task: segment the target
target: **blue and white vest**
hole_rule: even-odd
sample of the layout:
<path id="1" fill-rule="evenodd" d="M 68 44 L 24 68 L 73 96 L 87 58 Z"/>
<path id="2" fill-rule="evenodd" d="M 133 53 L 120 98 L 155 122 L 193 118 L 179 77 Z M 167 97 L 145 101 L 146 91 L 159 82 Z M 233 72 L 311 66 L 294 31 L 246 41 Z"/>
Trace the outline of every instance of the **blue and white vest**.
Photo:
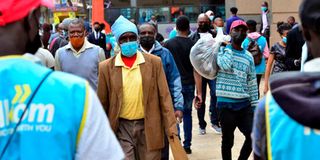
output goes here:
<path id="1" fill-rule="evenodd" d="M 84 125 L 88 102 L 88 86 L 87 82 L 78 77 L 60 72 L 53 72 L 44 82 L 36 94 L 15 134 L 4 155 L 3 159 L 24 159 L 28 160 L 43 159 L 61 160 L 74 159 L 76 151 L 77 144 Z M 0 151 L 2 151 L 27 104 L 32 93 L 43 78 L 50 70 L 39 65 L 23 59 L 19 56 L 10 56 L 6 57 L 0 57 L 0 147 Z"/>
<path id="2" fill-rule="evenodd" d="M 266 99 L 266 122 L 267 140 L 268 160 L 311 160 L 320 158 L 320 130 L 316 130 L 300 124 L 296 121 L 287 115 L 281 107 L 280 107 L 272 96 L 270 92 L 269 92 Z"/>

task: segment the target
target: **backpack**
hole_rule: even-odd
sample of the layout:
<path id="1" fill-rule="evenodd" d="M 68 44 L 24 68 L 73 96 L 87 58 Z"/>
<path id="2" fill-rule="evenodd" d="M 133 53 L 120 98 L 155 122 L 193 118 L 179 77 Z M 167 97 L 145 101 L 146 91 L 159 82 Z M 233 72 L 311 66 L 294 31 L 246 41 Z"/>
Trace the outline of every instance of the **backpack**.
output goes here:
<path id="1" fill-rule="evenodd" d="M 252 55 L 254 60 L 254 64 L 256 65 L 259 65 L 261 63 L 262 59 L 262 51 L 261 51 L 259 46 L 257 42 L 258 40 L 261 36 L 255 40 L 250 38 L 248 38 L 250 42 L 249 43 L 247 51 L 248 50 Z"/>

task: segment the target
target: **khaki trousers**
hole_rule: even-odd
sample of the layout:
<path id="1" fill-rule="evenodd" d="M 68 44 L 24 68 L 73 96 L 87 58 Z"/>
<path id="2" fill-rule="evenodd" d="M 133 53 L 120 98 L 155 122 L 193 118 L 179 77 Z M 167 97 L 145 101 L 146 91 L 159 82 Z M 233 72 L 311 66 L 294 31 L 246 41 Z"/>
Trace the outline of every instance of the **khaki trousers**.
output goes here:
<path id="1" fill-rule="evenodd" d="M 161 158 L 161 150 L 149 151 L 147 150 L 145 134 L 144 129 L 144 120 L 132 120 L 120 119 L 119 122 L 119 128 L 116 134 L 122 148 L 125 154 L 125 160 L 160 160 Z"/>

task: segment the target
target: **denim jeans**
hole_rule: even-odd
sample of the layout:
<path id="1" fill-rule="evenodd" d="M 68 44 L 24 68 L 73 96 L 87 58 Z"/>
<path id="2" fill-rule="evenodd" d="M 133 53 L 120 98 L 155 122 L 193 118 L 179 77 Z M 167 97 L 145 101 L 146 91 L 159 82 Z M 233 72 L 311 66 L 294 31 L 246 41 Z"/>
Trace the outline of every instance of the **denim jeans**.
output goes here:
<path id="1" fill-rule="evenodd" d="M 211 124 L 218 125 L 218 119 L 216 103 L 217 101 L 216 92 L 216 80 L 212 80 L 206 79 L 202 77 L 202 98 L 203 102 L 201 106 L 197 111 L 198 118 L 199 122 L 199 126 L 201 129 L 205 129 L 207 125 L 206 121 L 205 120 L 205 111 L 206 103 L 205 105 L 206 98 L 207 84 L 209 85 L 210 91 L 210 105 L 209 112 Z"/>
<path id="2" fill-rule="evenodd" d="M 240 103 L 231 103 L 221 102 L 223 103 L 218 102 L 218 106 L 220 109 L 219 113 L 220 115 L 221 126 L 222 132 L 222 146 L 221 150 L 222 154 L 222 159 L 225 160 L 231 160 L 232 158 L 232 152 L 231 152 L 234 142 L 234 132 L 237 126 L 239 129 L 245 137 L 245 140 L 240 152 L 239 160 L 247 160 L 251 154 L 252 148 L 251 144 L 252 142 L 250 134 L 251 134 L 253 122 L 253 110 L 250 104 L 246 107 L 242 108 L 239 110 L 234 110 L 230 107 L 238 104 Z"/>
<path id="3" fill-rule="evenodd" d="M 186 148 L 190 148 L 191 144 L 192 136 L 192 107 L 194 96 L 195 89 L 195 85 L 182 85 L 182 92 L 184 100 L 184 105 L 183 122 L 184 136 L 183 147 Z M 178 126 L 178 130 L 180 136 L 180 129 Z"/>

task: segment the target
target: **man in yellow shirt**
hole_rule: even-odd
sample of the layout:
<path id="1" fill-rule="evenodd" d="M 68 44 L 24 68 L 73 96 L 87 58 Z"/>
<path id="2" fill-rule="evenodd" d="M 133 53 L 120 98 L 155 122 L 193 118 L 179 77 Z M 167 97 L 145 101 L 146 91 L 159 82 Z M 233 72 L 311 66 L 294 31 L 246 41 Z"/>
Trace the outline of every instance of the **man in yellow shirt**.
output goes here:
<path id="1" fill-rule="evenodd" d="M 145 54 L 138 51 L 138 32 L 136 26 L 121 15 L 115 22 L 111 29 L 121 49 L 121 53 L 107 60 L 100 63 L 99 68 L 99 80 L 97 94 L 109 118 L 112 129 L 115 132 L 128 160 L 138 160 L 161 159 L 161 150 L 164 146 L 164 129 L 171 143 L 174 140 L 180 143 L 177 137 L 176 119 L 175 118 L 170 94 L 160 58 L 150 54 Z"/>

